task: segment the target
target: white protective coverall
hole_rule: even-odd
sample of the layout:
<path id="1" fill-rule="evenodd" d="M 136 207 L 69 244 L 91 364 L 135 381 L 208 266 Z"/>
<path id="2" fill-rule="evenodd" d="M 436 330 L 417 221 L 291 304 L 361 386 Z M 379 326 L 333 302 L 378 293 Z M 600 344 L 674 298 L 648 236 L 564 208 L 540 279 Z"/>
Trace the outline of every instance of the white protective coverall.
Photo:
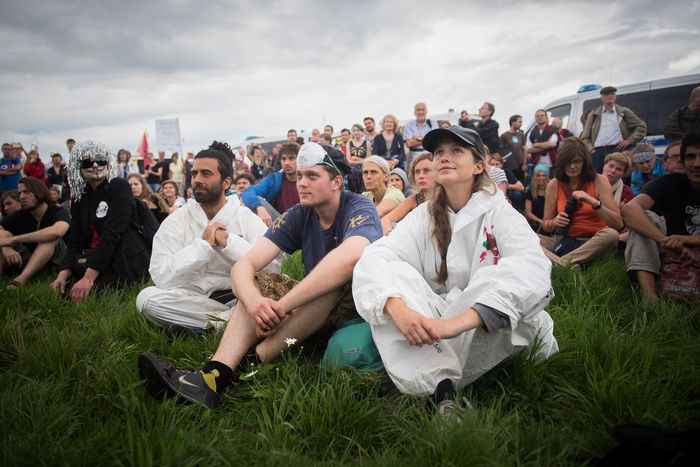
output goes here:
<path id="1" fill-rule="evenodd" d="M 543 309 L 554 295 L 550 283 L 551 264 L 541 251 L 538 238 L 522 215 L 509 205 L 500 191 L 493 195 L 480 191 L 472 195 L 467 205 L 456 214 L 449 210 L 452 236 L 447 255 L 448 279 L 444 285 L 434 282 L 440 266 L 441 258 L 432 234 L 432 220 L 428 211 L 429 203 L 421 204 L 396 226 L 391 235 L 383 238 L 366 248 L 353 273 L 353 296 L 358 313 L 371 325 L 373 337 L 388 373 L 400 391 L 414 395 L 431 395 L 440 381 L 450 379 L 459 388 L 475 380 L 506 358 L 531 347 L 538 338 L 537 358 L 543 359 L 558 351 L 551 318 Z M 489 332 L 479 328 L 429 346 L 411 346 L 383 309 L 388 297 L 401 297 L 410 308 L 428 317 L 441 319 L 453 317 L 479 303 L 495 309 L 508 317 L 509 326 Z"/>
<path id="2" fill-rule="evenodd" d="M 173 324 L 189 328 L 223 327 L 230 316 L 235 300 L 225 304 L 209 298 L 212 292 L 231 288 L 230 271 L 234 263 L 250 250 L 255 243 L 266 232 L 266 226 L 259 217 L 240 203 L 236 196 L 231 196 L 213 219 L 209 220 L 199 204 L 194 199 L 175 211 L 164 220 L 154 238 L 149 272 L 155 285 L 141 290 L 136 300 L 137 309 L 153 322 L 166 327 Z M 220 222 L 226 226 L 229 234 L 226 248 L 212 247 L 202 237 L 207 226 L 215 222 Z M 271 270 L 279 272 L 279 261 L 271 263 Z"/>

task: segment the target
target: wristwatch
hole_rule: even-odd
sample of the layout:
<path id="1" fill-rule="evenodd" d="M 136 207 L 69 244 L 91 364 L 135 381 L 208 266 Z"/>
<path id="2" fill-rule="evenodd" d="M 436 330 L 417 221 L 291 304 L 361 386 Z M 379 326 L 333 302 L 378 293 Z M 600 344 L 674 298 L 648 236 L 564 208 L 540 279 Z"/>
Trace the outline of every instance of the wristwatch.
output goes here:
<path id="1" fill-rule="evenodd" d="M 601 200 L 600 202 L 598 199 L 598 204 L 595 206 L 593 206 L 593 210 L 599 210 L 602 206 Z"/>

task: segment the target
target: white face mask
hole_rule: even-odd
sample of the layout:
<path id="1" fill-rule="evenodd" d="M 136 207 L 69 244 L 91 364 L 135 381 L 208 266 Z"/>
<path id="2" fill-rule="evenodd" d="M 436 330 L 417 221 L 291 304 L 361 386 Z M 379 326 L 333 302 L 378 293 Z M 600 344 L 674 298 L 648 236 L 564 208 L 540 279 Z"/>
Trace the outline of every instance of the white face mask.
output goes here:
<path id="1" fill-rule="evenodd" d="M 99 155 L 90 159 L 86 159 L 82 162 L 89 160 L 93 162 L 92 166 L 88 168 L 84 168 L 81 164 L 80 175 L 87 181 L 99 181 L 103 180 L 107 177 L 109 169 L 107 164 L 101 165 L 97 165 L 103 162 L 108 162 L 108 158 L 105 156 Z M 99 162 L 97 164 L 94 162 Z"/>

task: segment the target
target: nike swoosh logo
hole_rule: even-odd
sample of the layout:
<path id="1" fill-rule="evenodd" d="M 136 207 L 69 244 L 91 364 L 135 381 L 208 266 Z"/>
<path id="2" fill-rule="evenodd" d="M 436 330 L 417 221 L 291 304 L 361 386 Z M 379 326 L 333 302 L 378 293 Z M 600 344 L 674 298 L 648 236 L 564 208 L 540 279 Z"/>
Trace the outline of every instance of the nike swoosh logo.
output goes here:
<path id="1" fill-rule="evenodd" d="M 178 381 L 183 384 L 188 385 L 194 387 L 198 387 L 198 386 L 192 383 L 188 382 L 185 378 L 187 375 L 182 375 L 178 377 Z"/>

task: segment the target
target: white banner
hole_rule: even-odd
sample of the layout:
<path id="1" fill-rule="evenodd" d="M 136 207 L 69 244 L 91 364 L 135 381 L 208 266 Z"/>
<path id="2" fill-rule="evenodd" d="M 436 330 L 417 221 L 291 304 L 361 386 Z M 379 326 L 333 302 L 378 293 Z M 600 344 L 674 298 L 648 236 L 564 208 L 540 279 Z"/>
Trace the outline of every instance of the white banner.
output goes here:
<path id="1" fill-rule="evenodd" d="M 155 119 L 156 145 L 156 151 L 165 151 L 167 157 L 171 156 L 173 152 L 178 152 L 182 158 L 182 144 L 179 126 L 179 119 Z"/>

